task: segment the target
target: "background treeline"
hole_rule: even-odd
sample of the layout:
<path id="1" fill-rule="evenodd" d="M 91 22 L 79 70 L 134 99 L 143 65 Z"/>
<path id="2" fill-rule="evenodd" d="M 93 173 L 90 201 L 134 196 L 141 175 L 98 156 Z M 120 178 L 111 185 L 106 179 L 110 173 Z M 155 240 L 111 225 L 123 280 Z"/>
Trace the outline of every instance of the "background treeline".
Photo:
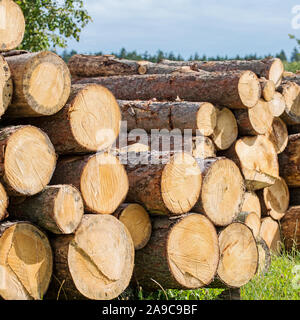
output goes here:
<path id="1" fill-rule="evenodd" d="M 186 60 L 182 55 L 178 54 L 174 54 L 172 51 L 168 53 L 158 50 L 155 54 L 151 54 L 146 51 L 143 53 L 137 53 L 137 50 L 131 51 L 127 51 L 124 47 L 119 52 L 115 52 L 109 53 L 119 58 L 127 59 L 132 60 L 145 60 L 153 62 L 158 62 L 162 59 L 166 59 L 175 61 Z M 272 56 L 274 55 L 271 54 L 260 56 L 256 54 L 251 54 L 243 56 L 237 55 L 233 57 L 219 55 L 211 57 L 204 55 L 206 54 L 200 55 L 196 51 L 196 53 L 190 56 L 187 60 L 194 60 L 209 61 L 218 60 L 216 61 L 225 60 L 254 60 L 261 59 Z M 300 61 L 300 53 L 296 47 L 295 47 L 289 60 L 286 54 L 283 49 L 282 51 L 274 56 L 280 58 L 283 61 L 296 62 Z M 81 53 L 74 50 L 68 51 L 69 50 L 64 50 L 61 55 L 63 59 L 67 62 L 73 54 Z M 100 51 L 95 53 L 88 53 L 97 55 L 108 54 L 107 52 Z"/>
<path id="2" fill-rule="evenodd" d="M 296 47 L 292 50 L 292 53 L 289 59 L 283 49 L 278 53 L 274 55 L 270 54 L 262 56 L 255 54 L 251 54 L 243 56 L 237 55 L 233 57 L 216 55 L 218 56 L 208 56 L 204 54 L 202 55 L 196 53 L 190 56 L 187 60 L 215 61 L 226 60 L 252 60 L 263 59 L 267 57 L 273 56 L 279 58 L 284 62 L 286 71 L 290 71 L 295 72 L 300 69 L 300 53 Z M 171 52 L 163 52 L 162 50 L 158 50 L 155 54 L 151 54 L 146 51 L 143 53 L 139 53 L 135 50 L 131 51 L 127 51 L 124 47 L 118 52 L 113 52 L 109 53 L 116 56 L 118 58 L 133 60 L 144 60 L 154 62 L 158 62 L 163 59 L 166 59 L 175 61 L 186 60 L 182 55 Z M 64 50 L 60 55 L 66 62 L 74 55 L 82 52 Z M 97 55 L 108 54 L 108 53 L 100 51 L 93 53 L 88 53 Z"/>

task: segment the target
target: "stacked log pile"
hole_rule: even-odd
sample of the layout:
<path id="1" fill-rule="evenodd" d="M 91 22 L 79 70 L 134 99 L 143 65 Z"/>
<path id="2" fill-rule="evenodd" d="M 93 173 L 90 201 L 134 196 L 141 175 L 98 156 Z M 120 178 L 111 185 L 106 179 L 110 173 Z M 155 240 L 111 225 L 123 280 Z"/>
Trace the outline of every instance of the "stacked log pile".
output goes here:
<path id="1" fill-rule="evenodd" d="M 270 253 L 280 253 L 282 241 L 289 249 L 295 242 L 299 249 L 300 175 L 300 130 L 300 91 L 297 82 L 283 80 L 283 67 L 281 61 L 273 58 L 255 61 L 189 62 L 162 61 L 158 63 L 117 59 L 113 56 L 74 55 L 67 65 L 53 52 L 32 53 L 14 50 L 22 41 L 24 26 L 22 13 L 12 0 L 2 0 L 0 7 L 7 16 L 6 23 L 0 30 L 0 145 L 0 280 L 0 296 L 5 299 L 113 299 L 119 296 L 129 284 L 142 286 L 144 290 L 212 287 L 237 289 L 246 284 L 257 274 L 265 274 L 270 264 Z M 184 140 L 185 133 L 191 140 Z"/>

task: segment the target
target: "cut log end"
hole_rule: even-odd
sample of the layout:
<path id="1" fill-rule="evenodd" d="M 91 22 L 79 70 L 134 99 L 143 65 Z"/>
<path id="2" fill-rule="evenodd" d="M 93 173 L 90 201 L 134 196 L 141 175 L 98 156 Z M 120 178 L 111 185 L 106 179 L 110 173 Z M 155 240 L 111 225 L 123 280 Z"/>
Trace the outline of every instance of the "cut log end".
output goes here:
<path id="1" fill-rule="evenodd" d="M 256 75 L 251 71 L 244 71 L 239 80 L 238 86 L 238 90 L 240 98 L 242 102 L 245 107 L 250 108 L 254 107 L 258 100 L 261 95 L 261 89 L 260 84 Z"/>
<path id="2" fill-rule="evenodd" d="M 294 250 L 292 249 L 300 250 L 300 206 L 291 206 L 286 213 L 286 214 L 280 222 L 281 226 L 282 236 L 286 250 Z"/>
<path id="3" fill-rule="evenodd" d="M 0 184 L 0 221 L 1 221 L 8 217 L 7 207 L 8 207 L 9 200 L 5 189 L 1 183 Z"/>
<path id="4" fill-rule="evenodd" d="M 281 116 L 284 112 L 286 105 L 285 99 L 284 99 L 283 95 L 279 92 L 275 92 L 272 100 L 268 101 L 269 108 L 274 117 L 277 117 Z"/>
<path id="5" fill-rule="evenodd" d="M 219 279 L 229 287 L 241 287 L 250 281 L 256 273 L 258 265 L 258 252 L 256 242 L 252 232 L 248 226 L 238 222 L 234 222 L 221 231 L 219 235 L 220 257 L 220 261 L 217 272 Z"/>
<path id="6" fill-rule="evenodd" d="M 249 212 L 241 211 L 238 216 L 236 220 L 243 223 L 251 229 L 255 238 L 259 235 L 261 225 L 261 221 L 260 219 L 255 212 Z"/>
<path id="7" fill-rule="evenodd" d="M 8 51 L 14 49 L 20 45 L 23 39 L 25 30 L 25 21 L 23 13 L 21 9 L 14 1 L 10 0 L 3 0 L 0 4 L 0 51 Z"/>
<path id="8" fill-rule="evenodd" d="M 141 205 L 137 204 L 126 204 L 124 209 L 121 205 L 121 209 L 122 208 L 120 213 L 118 213 L 118 219 L 126 226 L 130 233 L 134 244 L 135 250 L 142 249 L 148 242 L 150 238 L 151 234 L 151 228 L 152 230 L 151 221 L 149 215 L 145 209 Z"/>
<path id="9" fill-rule="evenodd" d="M 110 214 L 115 211 L 125 198 L 129 187 L 128 178 L 124 167 L 115 156 L 107 153 L 99 153 L 90 158 L 84 168 L 80 180 L 80 189 L 88 211 L 95 213 Z"/>
<path id="10" fill-rule="evenodd" d="M 170 271 L 177 281 L 182 287 L 191 289 L 206 286 L 213 280 L 217 267 L 219 259 L 219 249 L 217 233 L 213 225 L 205 216 L 197 214 L 191 214 L 180 221 L 173 227 L 169 235 L 167 243 L 167 254 Z"/>
<path id="11" fill-rule="evenodd" d="M 97 300 L 107 300 L 116 298 L 125 290 L 129 283 L 133 271 L 134 259 L 134 244 L 128 231 L 120 221 L 113 216 L 85 215 L 80 225 L 75 234 L 74 239 L 69 243 L 68 260 L 69 268 L 72 278 L 77 289 L 81 294 L 87 298 Z"/>
<path id="12" fill-rule="evenodd" d="M 52 274 L 52 251 L 48 240 L 44 233 L 30 223 L 24 222 L 19 222 L 15 223 L 4 223 L 0 226 L 6 230 L 1 234 L 0 242 L 1 252 L 0 256 L 1 272 L 1 283 L 0 294 L 4 299 L 11 300 L 21 300 L 42 299 L 48 288 Z"/>
<path id="13" fill-rule="evenodd" d="M 190 211 L 198 199 L 201 188 L 202 178 L 200 169 L 195 159 L 190 155 L 186 153 L 178 153 L 173 156 L 163 169 L 161 180 L 161 189 L 163 201 L 172 214 L 182 214 Z"/>
<path id="14" fill-rule="evenodd" d="M 278 220 L 280 220 L 285 214 L 289 206 L 289 199 L 290 199 L 288 186 L 287 185 L 284 179 L 280 177 L 272 186 L 268 187 L 263 190 L 263 198 L 265 206 L 267 211 L 265 214 L 270 215 L 273 219 Z"/>
<path id="15" fill-rule="evenodd" d="M 271 128 L 273 120 L 273 116 L 270 110 L 267 102 L 266 102 L 262 99 L 260 99 L 256 105 L 248 111 L 248 115 L 249 119 L 254 131 L 258 134 L 265 134 Z"/>
<path id="16" fill-rule="evenodd" d="M 120 109 L 116 100 L 111 92 L 107 89 L 99 85 L 90 84 L 83 87 L 76 96 L 69 111 L 70 125 L 75 140 L 84 148 L 91 151 L 100 151 L 106 149 L 112 145 L 116 139 L 119 133 L 121 117 Z"/>
<path id="17" fill-rule="evenodd" d="M 260 234 L 260 237 L 265 241 L 269 248 L 271 252 L 275 254 L 279 254 L 281 250 L 281 236 L 278 222 L 269 217 L 262 219 Z"/>
<path id="18" fill-rule="evenodd" d="M 209 136 L 213 133 L 217 123 L 217 112 L 215 107 L 210 103 L 202 103 L 197 113 L 197 117 L 196 121 L 197 125 L 197 129 L 199 133 L 205 136 Z"/>
<path id="19" fill-rule="evenodd" d="M 212 138 L 216 146 L 219 150 L 224 150 L 229 148 L 236 139 L 238 135 L 238 129 L 236 120 L 233 113 L 227 108 L 221 108 L 223 109 L 217 111 L 217 121 L 215 129 L 213 133 Z"/>
<path id="20" fill-rule="evenodd" d="M 83 216 L 84 211 L 83 206 L 83 202 L 79 191 L 74 187 L 70 185 L 59 185 L 59 190 L 55 199 L 54 208 L 54 220 L 56 221 L 57 225 L 63 234 L 70 234 L 74 232 L 78 226 Z M 57 187 L 57 186 L 49 186 L 49 188 Z"/>
<path id="21" fill-rule="evenodd" d="M 271 141 L 263 135 L 252 137 L 244 137 L 238 140 L 235 145 L 235 149 L 238 156 L 242 171 L 245 179 L 246 185 L 249 190 L 255 190 L 260 189 L 273 184 L 279 176 L 279 168 L 276 150 L 275 149 Z"/>
<path id="22" fill-rule="evenodd" d="M 281 84 L 282 78 L 284 71 L 284 66 L 282 62 L 279 58 L 275 58 L 272 63 L 269 69 L 268 74 L 268 79 L 273 81 L 275 85 L 276 88 Z"/>
<path id="23" fill-rule="evenodd" d="M 8 193 L 17 193 L 17 195 L 32 195 L 41 191 L 49 182 L 52 176 L 56 163 L 56 156 L 54 148 L 48 137 L 44 132 L 37 128 L 32 126 L 20 126 L 11 134 L 6 145 L 4 164 L 5 172 L 4 181 L 8 187 Z"/>
<path id="24" fill-rule="evenodd" d="M 193 144 L 193 148 L 192 153 L 195 158 L 203 158 L 203 159 L 211 157 L 216 157 L 216 149 L 214 144 L 210 138 L 202 136 L 197 136 L 194 141 Z"/>
<path id="25" fill-rule="evenodd" d="M 267 245 L 265 241 L 260 237 L 258 236 L 256 239 L 257 249 L 258 247 L 259 260 L 257 274 L 262 275 L 266 274 L 268 271 L 270 267 L 271 263 L 271 259 L 270 250 Z"/>
<path id="26" fill-rule="evenodd" d="M 259 199 L 255 192 L 249 192 L 249 191 L 245 193 L 243 204 L 241 210 L 241 212 L 255 212 L 259 219 L 260 217 L 261 219 L 261 207 Z"/>
<path id="27" fill-rule="evenodd" d="M 262 98 L 266 101 L 268 102 L 272 100 L 274 96 L 276 88 L 274 82 L 271 80 L 266 80 L 265 78 L 261 78 L 260 81 L 262 92 Z"/>
<path id="28" fill-rule="evenodd" d="M 285 108 L 284 112 L 281 117 L 286 123 L 291 125 L 300 123 L 300 86 L 294 82 L 289 81 L 285 83 L 280 87 L 280 90 L 284 98 L 286 107 Z"/>
<path id="29" fill-rule="evenodd" d="M 271 127 L 266 134 L 266 136 L 273 144 L 277 153 L 278 154 L 279 154 L 284 151 L 288 143 L 288 130 L 286 125 L 280 118 L 276 117 L 273 120 L 272 126 Z"/>
<path id="30" fill-rule="evenodd" d="M 239 169 L 232 160 L 224 158 L 216 158 L 217 160 L 213 162 L 204 177 L 201 192 L 201 206 L 200 211 L 206 214 L 215 225 L 220 226 L 225 226 L 231 223 L 237 216 L 240 211 L 240 209 L 245 190 L 244 181 Z M 204 172 L 206 171 L 204 161 Z"/>
<path id="31" fill-rule="evenodd" d="M 48 51 L 44 51 L 36 53 L 30 53 L 17 56 L 7 57 L 6 59 L 12 72 L 14 82 L 16 89 L 12 102 L 7 111 L 7 116 L 12 118 L 25 117 L 35 117 L 52 115 L 58 112 L 65 104 L 70 94 L 71 82 L 71 77 L 67 66 L 63 60 L 56 54 Z M 24 69 L 18 72 L 19 67 Z M 22 91 L 22 95 L 17 93 Z"/>

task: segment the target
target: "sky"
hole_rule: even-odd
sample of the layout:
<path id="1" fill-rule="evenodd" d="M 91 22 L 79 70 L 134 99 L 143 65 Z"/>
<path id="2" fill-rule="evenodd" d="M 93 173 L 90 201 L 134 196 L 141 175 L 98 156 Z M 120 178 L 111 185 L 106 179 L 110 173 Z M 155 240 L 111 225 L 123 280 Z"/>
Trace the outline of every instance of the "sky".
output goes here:
<path id="1" fill-rule="evenodd" d="M 93 20 L 83 29 L 79 42 L 72 40 L 68 41 L 68 50 L 74 49 L 81 53 L 93 53 L 101 51 L 106 54 L 117 52 L 124 46 L 128 51 L 135 50 L 139 53 L 147 51 L 153 55 L 159 49 L 165 52 L 172 52 L 176 54 L 181 54 L 185 59 L 196 52 L 200 55 L 214 56 L 218 55 L 230 57 L 255 53 L 259 55 L 276 54 L 283 48 L 289 57 L 296 44 L 295 40 L 290 40 L 288 34 L 293 34 L 300 39 L 300 1 L 284 0 L 285 1 L 269 0 L 174 0 L 84 0 L 84 4 Z"/>

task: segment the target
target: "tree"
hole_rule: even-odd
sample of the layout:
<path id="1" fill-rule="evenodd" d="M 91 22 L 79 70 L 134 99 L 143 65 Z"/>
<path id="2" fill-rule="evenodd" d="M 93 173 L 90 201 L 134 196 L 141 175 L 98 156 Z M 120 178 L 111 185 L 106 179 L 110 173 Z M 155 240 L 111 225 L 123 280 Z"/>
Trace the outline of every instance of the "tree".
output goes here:
<path id="1" fill-rule="evenodd" d="M 283 61 L 287 61 L 287 57 L 284 50 L 281 50 L 279 54 L 276 55 L 276 58 L 278 58 L 282 60 Z"/>
<path id="2" fill-rule="evenodd" d="M 20 49 L 34 51 L 47 50 L 58 47 L 65 48 L 67 43 L 67 38 L 72 38 L 79 41 L 81 31 L 92 19 L 84 8 L 83 5 L 83 0 L 14 0 L 22 8 L 26 23 L 25 35 Z"/>
<path id="3" fill-rule="evenodd" d="M 300 55 L 298 49 L 295 47 L 292 52 L 291 57 L 291 61 L 294 62 L 299 62 L 300 60 Z"/>

